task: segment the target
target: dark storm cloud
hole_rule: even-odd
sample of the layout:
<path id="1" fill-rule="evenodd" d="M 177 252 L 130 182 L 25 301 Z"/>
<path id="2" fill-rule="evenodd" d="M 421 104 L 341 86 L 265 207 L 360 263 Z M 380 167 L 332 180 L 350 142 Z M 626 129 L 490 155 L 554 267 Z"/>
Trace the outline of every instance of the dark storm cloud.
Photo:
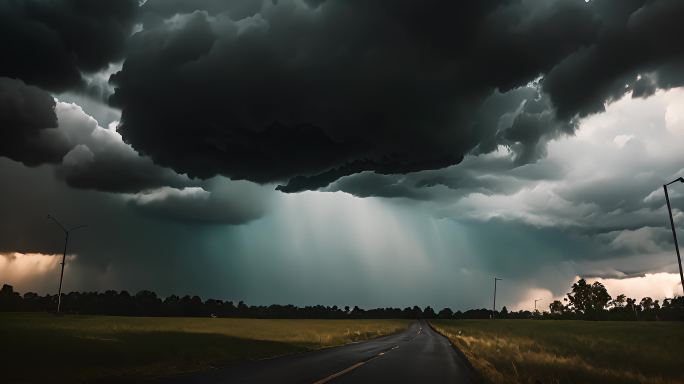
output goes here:
<path id="1" fill-rule="evenodd" d="M 659 88 L 669 88 L 684 85 L 684 46 L 677 41 L 678 37 L 684 35 L 684 2 L 676 0 L 660 0 L 656 1 L 638 0 L 619 1 L 603 0 L 591 0 L 590 9 L 601 24 L 601 29 L 592 43 L 579 49 L 555 65 L 545 77 L 543 84 L 544 91 L 548 92 L 561 118 L 570 118 L 576 114 L 585 115 L 604 110 L 604 104 L 619 97 L 634 88 L 638 96 L 643 95 L 644 84 L 639 75 L 646 73 L 654 73 L 655 83 Z"/>
<path id="2" fill-rule="evenodd" d="M 51 1 L 35 0 L 5 0 L 0 3 L 0 44 L 3 58 L 0 62 L 0 76 L 4 76 L 21 79 L 28 84 L 35 85 L 51 91 L 62 91 L 83 86 L 82 72 L 93 72 L 107 67 L 110 62 L 123 59 L 125 45 L 134 25 L 138 0 L 55 0 Z"/>
<path id="3" fill-rule="evenodd" d="M 547 141 L 564 134 L 571 134 L 576 129 L 577 121 L 566 122 L 556 119 L 548 96 L 541 94 L 537 83 L 505 92 L 495 92 L 484 101 L 480 109 L 473 114 L 476 127 L 494 127 L 496 133 L 484 140 L 458 165 L 439 170 L 421 171 L 397 175 L 381 175 L 376 172 L 365 172 L 340 178 L 324 190 L 343 191 L 361 197 L 402 197 L 419 200 L 453 200 L 474 192 L 489 194 L 496 193 L 513 193 L 534 180 L 553 180 L 561 177 L 561 165 L 550 161 L 538 165 L 535 161 L 545 155 Z M 510 148 L 511 153 L 498 155 L 490 153 L 503 147 Z"/>
<path id="4" fill-rule="evenodd" d="M 108 147 L 95 148 L 95 152 L 87 146 L 81 145 L 76 147 L 65 156 L 63 164 L 56 169 L 57 176 L 73 188 L 111 192 L 126 193 L 138 192 L 143 190 L 165 186 L 179 186 L 188 185 L 189 181 L 169 170 L 155 165 L 150 159 L 139 155 L 123 144 L 114 144 Z"/>
<path id="5" fill-rule="evenodd" d="M 58 163 L 71 147 L 69 140 L 57 128 L 57 117 L 55 111 L 55 101 L 48 93 L 36 87 L 27 85 L 19 80 L 4 77 L 0 77 L 0 157 L 4 156 L 23 163 L 29 166 L 34 166 L 44 163 Z"/>
<path id="6" fill-rule="evenodd" d="M 36 1 L 11 1 L 0 3 L 0 38 L 5 50 L 0 73 L 53 92 L 77 89 L 93 97 L 107 97 L 112 90 L 90 72 L 107 70 L 112 62 L 126 59 L 122 70 L 111 78 L 117 88 L 110 101 L 124 110 L 120 132 L 134 150 L 158 164 L 193 177 L 208 178 L 218 175 L 258 182 L 287 182 L 278 189 L 293 192 L 324 187 L 343 176 L 369 171 L 385 175 L 444 168 L 460 162 L 466 154 L 488 153 L 503 145 L 513 149 L 518 166 L 533 162 L 545 155 L 547 140 L 575 131 L 577 118 L 603 109 L 605 104 L 630 91 L 634 97 L 648 97 L 657 89 L 684 85 L 684 49 L 672 39 L 683 34 L 684 3 L 675 0 L 583 1 L 492 0 L 471 2 L 417 1 L 349 1 L 148 0 L 139 9 L 135 0 L 90 2 L 84 0 Z M 53 152 L 25 156 L 55 161 Z M 131 36 L 135 23 L 142 23 L 142 31 Z"/>
<path id="7" fill-rule="evenodd" d="M 147 0 L 141 8 L 141 17 L 146 24 L 158 24 L 163 22 L 165 18 L 180 14 L 188 14 L 197 11 L 204 11 L 210 15 L 215 15 L 223 13 L 227 13 L 231 18 L 236 20 L 256 15 L 261 9 L 262 5 L 262 0 L 197 0 L 190 1 L 186 0 Z"/>
<path id="8" fill-rule="evenodd" d="M 340 177 L 364 171 L 374 171 L 384 174 L 443 168 L 460 162 L 464 155 L 482 143 L 516 139 L 526 160 L 538 154 L 539 141 L 554 113 L 545 114 L 541 123 L 521 120 L 507 139 L 499 135 L 496 126 L 478 124 L 473 114 L 497 88 L 507 91 L 527 84 L 572 53 L 593 43 L 601 25 L 583 1 L 528 2 L 502 1 L 453 2 L 433 1 L 328 1 L 306 6 L 297 1 L 261 2 L 259 12 L 243 18 L 208 1 L 194 13 L 186 2 L 173 11 L 168 3 L 146 2 L 143 15 L 158 13 L 159 18 L 132 37 L 122 71 L 111 78 L 117 88 L 110 101 L 123 110 L 120 130 L 126 142 L 158 163 L 203 179 L 217 174 L 260 182 L 292 180 L 280 190 L 291 192 L 322 187 Z"/>

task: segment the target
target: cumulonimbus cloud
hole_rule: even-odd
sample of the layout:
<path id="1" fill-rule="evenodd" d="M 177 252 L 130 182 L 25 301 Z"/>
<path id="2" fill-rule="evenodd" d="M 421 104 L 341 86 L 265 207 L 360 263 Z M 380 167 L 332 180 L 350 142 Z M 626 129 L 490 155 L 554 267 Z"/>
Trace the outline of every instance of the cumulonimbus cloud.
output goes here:
<path id="1" fill-rule="evenodd" d="M 244 0 L 100 1 L 96 6 L 83 0 L 62 0 L 51 2 L 12 0 L 0 4 L 0 39 L 7 53 L 0 67 L 0 75 L 52 92 L 88 90 L 84 80 L 89 73 L 111 69 L 111 63 L 123 60 L 123 68 L 110 79 L 115 90 L 110 103 L 123 110 L 119 132 L 132 149 L 156 163 L 192 177 L 207 178 L 219 175 L 262 183 L 284 183 L 278 189 L 287 193 L 324 187 L 344 176 L 368 171 L 385 175 L 443 168 L 461 162 L 466 154 L 492 152 L 501 144 L 513 149 L 517 166 L 532 162 L 544 155 L 548 139 L 575 132 L 577 119 L 602 110 L 606 104 L 629 92 L 635 97 L 646 97 L 658 89 L 684 85 L 684 48 L 673 39 L 683 34 L 684 3 L 676 0 L 645 1 L 575 0 L 491 0 L 472 2 L 362 0 Z M 31 163 L 55 162 L 59 155 L 34 146 Z M 16 137 L 26 137 L 24 126 L 6 124 Z"/>
<path id="2" fill-rule="evenodd" d="M 648 95 L 653 87 L 670 87 L 682 82 L 681 67 L 677 66 L 684 49 L 671 38 L 682 30 L 679 16 L 684 12 L 682 1 L 643 1 L 621 2 L 594 0 L 445 2 L 441 1 L 361 1 L 333 0 L 310 2 L 285 0 L 256 2 L 231 1 L 222 6 L 209 0 L 196 3 L 151 1 L 143 5 L 144 28 L 132 37 L 123 70 L 111 78 L 117 88 L 111 102 L 124 110 L 120 130 L 125 140 L 157 162 L 193 176 L 207 178 L 217 174 L 259 182 L 290 181 L 279 189 L 288 192 L 320 188 L 341 177 L 368 170 L 383 174 L 442 168 L 460 162 L 464 155 L 474 150 L 492 150 L 502 143 L 514 147 L 522 164 L 543 155 L 545 137 L 574 132 L 574 119 L 601 110 L 605 103 L 631 90 L 637 95 Z M 501 113 L 485 102 L 496 92 L 518 99 L 508 93 L 537 80 L 540 95 Z M 499 118 L 520 108 L 517 119 L 502 126 Z M 478 118 L 499 112 L 494 119 Z"/>

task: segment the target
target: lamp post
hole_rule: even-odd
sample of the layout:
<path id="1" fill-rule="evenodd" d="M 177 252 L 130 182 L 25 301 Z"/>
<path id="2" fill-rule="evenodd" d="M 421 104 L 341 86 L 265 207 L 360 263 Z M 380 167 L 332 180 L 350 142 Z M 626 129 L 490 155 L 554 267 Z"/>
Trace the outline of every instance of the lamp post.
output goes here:
<path id="1" fill-rule="evenodd" d="M 537 302 L 543 300 L 541 299 L 535 299 L 534 302 L 534 310 L 536 314 L 537 311 Z"/>
<path id="2" fill-rule="evenodd" d="M 682 288 L 684 291 L 684 274 L 682 270 L 682 266 L 680 253 L 677 239 L 675 225 L 673 219 L 670 201 L 667 187 L 675 182 L 679 182 L 684 183 L 684 177 L 679 177 L 679 178 L 669 183 L 663 185 L 669 216 L 672 231 L 677 258 L 681 282 L 682 284 Z"/>
<path id="3" fill-rule="evenodd" d="M 497 285 L 497 281 L 503 280 L 502 279 L 494 277 L 494 290 L 493 309 L 493 313 L 496 311 L 496 297 Z M 492 314 L 492 318 L 494 315 L 494 314 Z"/>
<path id="4" fill-rule="evenodd" d="M 59 286 L 58 295 L 58 300 L 57 313 L 60 314 L 61 302 L 61 297 L 62 285 L 65 263 L 68 243 L 70 232 L 86 227 L 85 225 L 81 225 L 73 227 L 74 228 L 67 229 L 52 215 L 48 214 L 47 218 L 51 220 L 56 223 L 65 234 L 65 239 L 63 257 L 61 264 L 61 270 Z"/>

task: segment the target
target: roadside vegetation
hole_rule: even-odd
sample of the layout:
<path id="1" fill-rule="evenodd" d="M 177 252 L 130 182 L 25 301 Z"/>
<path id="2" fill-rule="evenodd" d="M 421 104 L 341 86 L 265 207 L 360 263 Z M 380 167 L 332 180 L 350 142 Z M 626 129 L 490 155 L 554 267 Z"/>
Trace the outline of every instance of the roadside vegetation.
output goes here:
<path id="1" fill-rule="evenodd" d="M 91 316 L 74 315 L 56 316 L 44 313 L 0 313 L 0 339 L 2 347 L 2 383 L 77 382 L 116 378 L 127 379 L 150 377 L 210 368 L 239 360 L 257 359 L 317 349 L 376 337 L 404 330 L 410 322 L 405 320 L 286 320 L 252 319 Z"/>
<path id="2" fill-rule="evenodd" d="M 448 337 L 466 356 L 476 370 L 480 372 L 486 383 L 683 383 L 684 354 L 680 353 L 684 332 L 684 328 L 680 322 L 638 322 L 559 320 L 540 321 L 532 320 L 434 320 L 430 322 L 437 331 Z"/>
<path id="3" fill-rule="evenodd" d="M 684 320 L 684 297 L 666 299 L 661 303 L 648 297 L 638 301 L 621 294 L 613 299 L 601 282 L 588 283 L 584 278 L 574 283 L 564 299 L 551 302 L 548 312 L 530 311 L 508 312 L 505 307 L 500 311 L 480 310 L 479 315 L 489 314 L 490 320 L 435 320 L 431 322 L 437 331 L 448 337 L 457 348 L 461 350 L 487 383 L 654 383 L 684 383 L 684 354 L 679 352 L 684 336 L 684 328 L 681 321 L 658 321 L 660 320 Z"/>

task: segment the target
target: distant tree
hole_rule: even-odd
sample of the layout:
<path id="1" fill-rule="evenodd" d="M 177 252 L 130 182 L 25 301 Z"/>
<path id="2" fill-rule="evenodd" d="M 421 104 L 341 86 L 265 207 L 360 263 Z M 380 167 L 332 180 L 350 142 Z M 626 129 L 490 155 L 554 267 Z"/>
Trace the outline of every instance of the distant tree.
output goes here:
<path id="1" fill-rule="evenodd" d="M 151 316 L 155 316 L 159 315 L 159 310 L 161 306 L 162 302 L 157 296 L 156 293 L 148 290 L 140 290 L 135 296 L 135 300 L 138 313 L 142 315 Z"/>
<path id="2" fill-rule="evenodd" d="M 433 309 L 429 306 L 427 306 L 423 311 L 422 317 L 428 319 L 432 319 L 436 317 L 436 315 Z"/>
<path id="3" fill-rule="evenodd" d="M 636 303 L 636 299 L 628 298 L 626 298 L 626 307 L 631 309 L 637 311 L 641 310 L 641 306 L 637 304 Z"/>
<path id="4" fill-rule="evenodd" d="M 560 315 L 564 313 L 566 308 L 561 301 L 557 300 L 554 300 L 549 306 L 550 313 L 553 315 Z"/>
<path id="5" fill-rule="evenodd" d="M 354 306 L 350 314 L 351 317 L 356 318 L 361 318 L 365 316 L 365 311 L 357 306 Z"/>
<path id="6" fill-rule="evenodd" d="M 500 317 L 504 317 L 504 318 L 508 316 L 509 312 L 506 306 L 503 306 L 500 312 Z"/>
<path id="7" fill-rule="evenodd" d="M 567 298 L 569 302 L 569 306 L 573 308 L 576 311 L 580 312 L 584 312 L 590 306 L 591 286 L 584 279 L 580 279 L 580 280 L 572 285 L 571 292 L 567 294 Z"/>
<path id="8" fill-rule="evenodd" d="M 677 296 L 677 297 L 665 299 L 663 302 L 663 304 L 662 308 L 670 310 L 684 310 L 684 296 Z"/>
<path id="9" fill-rule="evenodd" d="M 453 316 L 453 311 L 449 308 L 444 308 L 438 313 L 437 317 L 440 319 L 451 319 Z"/>
<path id="10" fill-rule="evenodd" d="M 487 309 L 481 308 L 483 309 L 471 309 L 464 312 L 462 314 L 460 318 L 467 319 L 487 319 L 491 317 L 492 313 L 491 309 Z"/>
<path id="11" fill-rule="evenodd" d="M 599 282 L 595 282 L 592 284 L 588 284 L 585 279 L 580 279 L 577 283 L 573 284 L 571 292 L 567 294 L 570 305 L 576 312 L 584 314 L 603 310 L 611 299 L 604 285 Z"/>
<path id="12" fill-rule="evenodd" d="M 11 311 L 16 311 L 20 309 L 22 299 L 19 293 L 15 292 L 13 286 L 6 284 L 4 284 L 0 290 L 0 310 Z"/>
<path id="13" fill-rule="evenodd" d="M 655 303 L 651 297 L 645 297 L 640 301 L 640 305 L 643 310 L 649 310 L 654 309 Z"/>
<path id="14" fill-rule="evenodd" d="M 608 293 L 607 290 L 603 284 L 599 282 L 594 282 L 591 287 L 592 287 L 592 294 L 590 303 L 593 310 L 601 310 L 605 309 L 608 305 L 612 298 Z"/>
<path id="15" fill-rule="evenodd" d="M 611 301 L 611 304 L 616 308 L 623 308 L 626 304 L 626 295 L 622 294 L 619 294 L 615 299 Z"/>
<path id="16" fill-rule="evenodd" d="M 8 297 L 14 294 L 14 289 L 12 285 L 7 284 L 3 284 L 2 288 L 0 290 L 0 296 L 4 297 Z"/>

